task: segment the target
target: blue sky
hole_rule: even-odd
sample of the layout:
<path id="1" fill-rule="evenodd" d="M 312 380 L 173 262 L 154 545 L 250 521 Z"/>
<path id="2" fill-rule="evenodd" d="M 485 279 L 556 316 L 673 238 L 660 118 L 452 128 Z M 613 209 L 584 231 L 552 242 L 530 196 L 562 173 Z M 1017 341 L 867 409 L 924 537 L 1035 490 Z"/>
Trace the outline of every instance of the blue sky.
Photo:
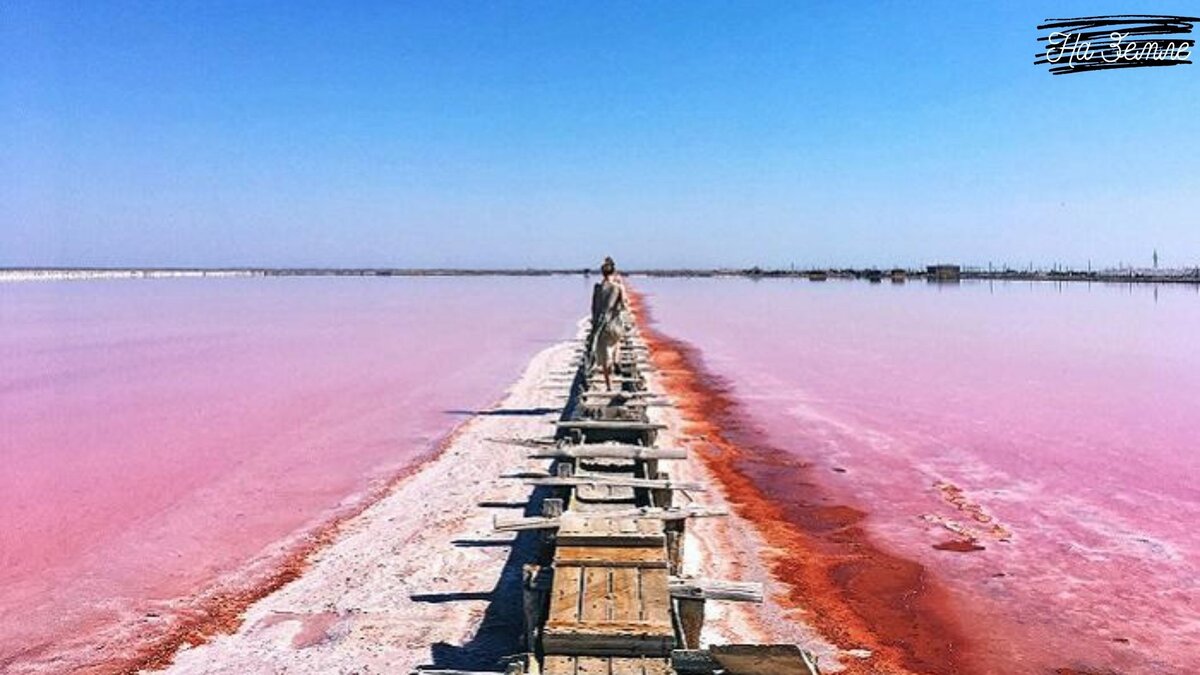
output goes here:
<path id="1" fill-rule="evenodd" d="M 979 263 L 1147 264 L 1156 246 L 1165 265 L 1200 265 L 1200 65 L 1053 76 L 1033 64 L 1038 22 L 1047 17 L 1122 13 L 1195 14 L 1193 2 L 984 3 L 544 2 L 272 3 L 232 2 L 93 3 L 7 0 L 0 16 L 0 265 L 212 265 L 581 266 L 610 254 L 625 266 L 886 265 L 945 260 Z"/>

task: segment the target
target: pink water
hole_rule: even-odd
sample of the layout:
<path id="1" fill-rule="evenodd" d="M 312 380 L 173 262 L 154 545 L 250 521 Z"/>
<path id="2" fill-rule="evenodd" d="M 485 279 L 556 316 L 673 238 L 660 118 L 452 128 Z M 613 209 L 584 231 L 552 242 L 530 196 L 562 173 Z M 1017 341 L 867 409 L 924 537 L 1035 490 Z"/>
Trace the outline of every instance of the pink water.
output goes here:
<path id="1" fill-rule="evenodd" d="M 964 283 L 956 285 L 690 279 L 639 281 L 662 332 L 698 347 L 709 370 L 727 380 L 750 420 L 776 446 L 815 463 L 824 485 L 841 500 L 869 511 L 868 530 L 883 547 L 925 566 L 948 591 L 981 673 L 1051 673 L 1056 667 L 1135 674 L 1200 673 L 1200 374 L 1200 295 L 1195 287 Z M 935 544 L 971 538 L 986 550 L 966 553 L 934 549 Z"/>
<path id="2" fill-rule="evenodd" d="M 59 655 L 74 663 L 80 652 L 99 662 L 129 646 L 120 640 L 153 636 L 155 627 L 188 607 L 188 598 L 218 584 L 235 584 L 253 563 L 269 562 L 288 542 L 342 512 L 380 483 L 426 455 L 472 410 L 494 404 L 536 351 L 571 335 L 587 304 L 589 287 L 576 279 L 414 278 L 346 278 L 0 283 L 0 612 L 0 669 L 28 667 Z"/>

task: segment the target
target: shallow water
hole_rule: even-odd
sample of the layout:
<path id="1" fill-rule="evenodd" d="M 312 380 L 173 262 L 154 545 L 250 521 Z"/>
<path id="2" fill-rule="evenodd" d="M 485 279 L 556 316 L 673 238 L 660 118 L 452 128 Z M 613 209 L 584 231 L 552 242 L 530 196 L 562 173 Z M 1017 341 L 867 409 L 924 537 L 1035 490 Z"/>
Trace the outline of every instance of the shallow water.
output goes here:
<path id="1" fill-rule="evenodd" d="M 791 477 L 777 463 L 767 489 L 779 489 L 814 475 L 837 500 L 864 510 L 869 533 L 884 548 L 924 565 L 950 595 L 952 612 L 971 642 L 963 647 L 978 673 L 1043 673 L 1064 668 L 1151 674 L 1200 672 L 1200 611 L 1197 607 L 1200 505 L 1200 405 L 1195 402 L 1200 386 L 1200 296 L 1195 288 L 1036 283 L 878 284 L 845 281 L 638 279 L 660 331 L 698 347 L 707 369 L 730 384 L 748 423 L 770 443 L 814 467 Z"/>
<path id="2" fill-rule="evenodd" d="M 582 278 L 292 279 L 115 280 L 0 284 L 0 602 L 0 667 L 44 660 L 70 644 L 85 644 L 98 662 L 130 645 L 106 643 L 124 627 L 152 636 L 155 626 L 188 609 L 187 599 L 216 584 L 237 584 L 251 561 L 269 561 L 290 540 L 347 510 L 382 482 L 428 454 L 467 415 L 496 401 L 538 350 L 574 334 L 576 320 L 587 312 L 590 288 Z"/>

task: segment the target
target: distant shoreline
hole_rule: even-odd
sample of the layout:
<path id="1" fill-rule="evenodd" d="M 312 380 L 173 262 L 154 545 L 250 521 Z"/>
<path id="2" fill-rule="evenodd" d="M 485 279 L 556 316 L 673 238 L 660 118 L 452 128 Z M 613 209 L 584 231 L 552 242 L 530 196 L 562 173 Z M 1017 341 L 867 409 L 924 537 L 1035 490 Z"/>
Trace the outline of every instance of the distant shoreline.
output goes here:
<path id="1" fill-rule="evenodd" d="M 636 269 L 623 272 L 628 276 L 701 278 L 722 277 L 811 279 L 818 282 L 827 279 L 863 279 L 874 282 L 916 280 L 953 283 L 960 280 L 1061 281 L 1112 283 L 1179 283 L 1200 284 L 1200 268 L 1163 270 L 1133 269 L 1095 271 L 1063 269 L 1043 270 L 991 270 L 964 268 L 953 277 L 940 277 L 921 269 L 840 268 L 836 269 L 769 269 L 754 267 L 750 268 L 679 269 Z M 267 277 L 317 277 L 334 276 L 373 277 L 401 276 L 406 277 L 480 276 L 581 276 L 596 275 L 595 270 L 580 268 L 472 269 L 464 268 L 274 268 L 252 267 L 217 268 L 154 267 L 140 268 L 77 267 L 0 267 L 0 281 L 23 281 L 146 278 Z"/>

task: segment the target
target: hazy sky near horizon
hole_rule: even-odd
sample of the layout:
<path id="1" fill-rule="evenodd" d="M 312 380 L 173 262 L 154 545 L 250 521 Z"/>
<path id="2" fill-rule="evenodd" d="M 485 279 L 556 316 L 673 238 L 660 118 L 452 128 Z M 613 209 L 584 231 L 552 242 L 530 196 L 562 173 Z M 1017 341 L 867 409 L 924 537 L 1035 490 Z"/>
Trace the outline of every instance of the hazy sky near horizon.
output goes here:
<path id="1" fill-rule="evenodd" d="M 612 2 L 150 3 L 7 1 L 0 15 L 0 265 L 101 265 L 582 266 L 610 253 L 625 266 L 888 265 L 947 260 L 975 263 L 1148 264 L 1156 247 L 1164 265 L 1200 265 L 1200 64 L 1052 77 L 1034 62 L 1038 22 L 1048 17 L 1138 13 L 1198 14 L 1193 2 L 1000 2 L 986 3 Z"/>

